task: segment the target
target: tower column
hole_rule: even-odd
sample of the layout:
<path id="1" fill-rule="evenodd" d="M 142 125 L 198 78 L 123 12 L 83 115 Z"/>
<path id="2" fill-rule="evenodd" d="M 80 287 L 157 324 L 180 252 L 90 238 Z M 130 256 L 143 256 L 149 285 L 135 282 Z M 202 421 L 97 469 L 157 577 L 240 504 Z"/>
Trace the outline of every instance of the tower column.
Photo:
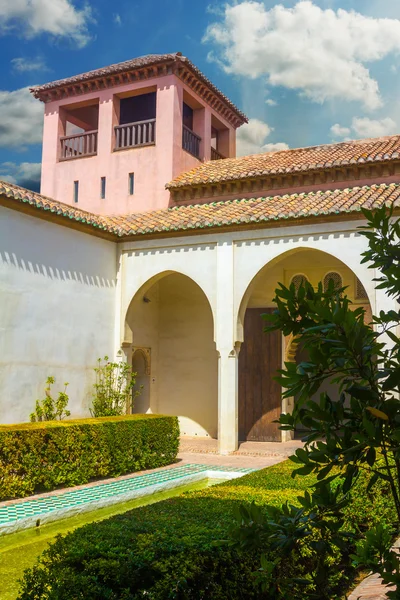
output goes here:
<path id="1" fill-rule="evenodd" d="M 216 345 L 219 354 L 218 383 L 218 445 L 220 454 L 227 454 L 236 450 L 238 446 L 238 357 L 240 344 L 236 344 L 236 320 L 234 312 L 234 249 L 232 241 L 228 240 L 217 245 L 217 305 L 215 329 Z"/>
<path id="2" fill-rule="evenodd" d="M 114 149 L 114 126 L 117 125 L 118 121 L 114 98 L 114 90 L 107 90 L 107 93 L 103 93 L 99 105 L 98 136 L 98 155 L 101 161 L 103 156 L 109 158 L 110 154 Z"/>

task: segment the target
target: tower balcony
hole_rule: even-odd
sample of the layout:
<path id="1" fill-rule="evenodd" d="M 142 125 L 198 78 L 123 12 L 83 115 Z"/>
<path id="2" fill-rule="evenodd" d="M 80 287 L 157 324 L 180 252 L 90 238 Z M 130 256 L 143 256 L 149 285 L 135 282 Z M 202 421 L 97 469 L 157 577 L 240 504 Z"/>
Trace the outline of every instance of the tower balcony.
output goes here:
<path id="1" fill-rule="evenodd" d="M 200 151 L 201 137 L 199 136 L 190 128 L 183 124 L 182 135 L 182 146 L 184 150 L 188 152 L 195 157 L 200 159 Z"/>
<path id="2" fill-rule="evenodd" d="M 61 161 L 74 159 L 84 157 L 93 156 L 97 154 L 98 138 L 98 130 L 93 130 L 91 131 L 87 131 L 80 133 L 60 137 L 61 149 L 60 159 Z"/>
<path id="3" fill-rule="evenodd" d="M 114 150 L 123 150 L 123 149 L 154 145 L 155 143 L 155 134 L 156 118 L 150 119 L 114 126 L 115 134 L 115 145 Z"/>

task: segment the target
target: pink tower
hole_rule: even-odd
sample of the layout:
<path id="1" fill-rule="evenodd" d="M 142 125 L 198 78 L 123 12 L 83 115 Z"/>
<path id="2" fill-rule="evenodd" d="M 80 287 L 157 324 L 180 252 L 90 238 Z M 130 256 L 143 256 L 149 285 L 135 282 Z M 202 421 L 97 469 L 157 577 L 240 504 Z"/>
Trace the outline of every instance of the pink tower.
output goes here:
<path id="1" fill-rule="evenodd" d="M 181 53 L 146 56 L 33 88 L 31 93 L 45 103 L 41 188 L 41 194 L 98 214 L 121 214 L 154 210 L 170 206 L 170 196 L 164 185 L 181 173 L 197 166 L 203 161 L 234 157 L 236 153 L 236 129 L 248 119 Z"/>

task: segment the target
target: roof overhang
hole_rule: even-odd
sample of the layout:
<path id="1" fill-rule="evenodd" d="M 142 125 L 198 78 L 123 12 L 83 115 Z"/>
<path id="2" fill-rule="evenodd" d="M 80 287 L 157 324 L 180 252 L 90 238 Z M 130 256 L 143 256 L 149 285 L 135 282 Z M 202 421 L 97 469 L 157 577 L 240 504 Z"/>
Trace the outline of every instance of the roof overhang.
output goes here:
<path id="1" fill-rule="evenodd" d="M 217 112 L 236 128 L 248 121 L 246 116 L 186 57 L 179 53 L 159 55 L 150 55 L 127 61 L 92 71 L 31 88 L 31 93 L 45 103 L 66 98 L 79 96 L 86 94 L 167 75 L 174 74 L 180 79 Z"/>

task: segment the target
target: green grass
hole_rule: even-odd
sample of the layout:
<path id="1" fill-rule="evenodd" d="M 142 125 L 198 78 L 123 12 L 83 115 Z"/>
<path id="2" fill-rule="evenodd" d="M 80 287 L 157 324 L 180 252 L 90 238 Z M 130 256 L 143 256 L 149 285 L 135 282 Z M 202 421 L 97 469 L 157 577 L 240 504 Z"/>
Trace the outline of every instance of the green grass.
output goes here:
<path id="1" fill-rule="evenodd" d="M 259 552 L 243 552 L 220 543 L 229 538 L 229 530 L 235 522 L 235 507 L 245 503 L 280 506 L 287 501 L 292 504 L 299 504 L 297 498 L 316 481 L 314 475 L 291 477 L 295 466 L 291 461 L 285 462 L 206 489 L 191 491 L 151 506 L 146 506 L 114 516 L 99 523 L 87 525 L 56 541 L 49 549 L 36 568 L 26 574 L 19 600 L 74 600 L 78 599 L 138 600 L 144 597 L 154 600 L 176 599 L 181 600 L 260 600 L 263 596 L 254 584 L 253 574 L 260 566 Z M 353 502 L 347 510 L 346 521 L 348 528 L 359 532 L 379 521 L 391 522 L 394 513 L 387 487 L 383 484 L 376 487 L 371 494 L 366 492 L 366 481 L 364 477 L 356 486 Z M 286 577 L 305 577 L 315 569 L 318 556 L 305 545 L 301 552 L 290 556 L 282 567 Z M 336 591 L 328 597 L 342 598 L 344 589 L 356 574 L 351 568 L 348 553 L 341 554 L 338 550 L 337 556 L 329 560 L 339 567 L 326 586 Z"/>
<path id="2" fill-rule="evenodd" d="M 55 539 L 57 535 L 64 535 L 87 524 L 98 522 L 113 516 L 144 506 L 153 504 L 181 494 L 188 491 L 200 490 L 219 481 L 204 479 L 198 482 L 181 486 L 167 491 L 155 493 L 145 498 L 140 498 L 82 514 L 38 527 L 0 537 L 0 600 L 15 600 L 20 586 L 18 581 L 23 575 L 24 570 L 33 566 L 40 555 Z"/>

